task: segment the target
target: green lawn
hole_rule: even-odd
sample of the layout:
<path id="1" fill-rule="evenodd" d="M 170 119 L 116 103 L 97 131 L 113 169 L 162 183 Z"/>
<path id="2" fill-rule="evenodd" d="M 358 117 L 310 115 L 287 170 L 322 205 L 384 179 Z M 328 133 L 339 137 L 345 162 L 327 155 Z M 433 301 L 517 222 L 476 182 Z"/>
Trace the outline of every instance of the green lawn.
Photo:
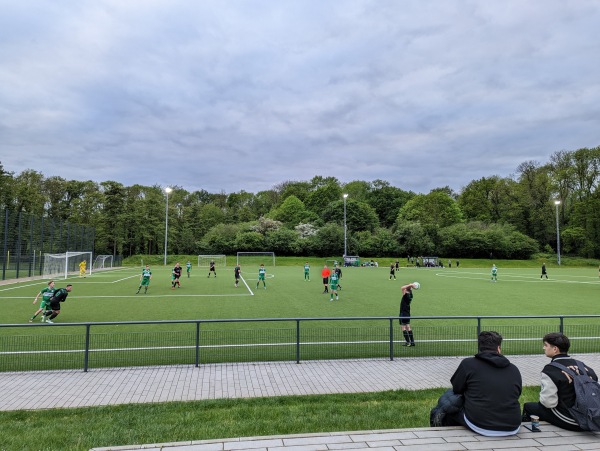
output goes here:
<path id="1" fill-rule="evenodd" d="M 296 396 L 231 400 L 227 399 L 187 402 L 180 402 L 32 411 L 0 412 L 2 431 L 0 435 L 0 449 L 13 450 L 83 450 L 98 447 L 226 438 L 321 432 L 395 429 L 429 426 L 429 412 L 445 389 L 432 389 L 416 391 L 399 390 L 371 393 Z M 521 403 L 537 400 L 538 387 L 524 389 Z"/>

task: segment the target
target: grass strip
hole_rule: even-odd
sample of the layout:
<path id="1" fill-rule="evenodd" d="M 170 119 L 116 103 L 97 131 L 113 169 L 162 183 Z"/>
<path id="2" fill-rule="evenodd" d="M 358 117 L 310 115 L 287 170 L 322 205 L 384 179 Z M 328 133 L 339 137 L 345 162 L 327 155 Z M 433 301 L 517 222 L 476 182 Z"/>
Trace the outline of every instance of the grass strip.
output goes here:
<path id="1" fill-rule="evenodd" d="M 445 389 L 439 388 L 417 391 L 397 390 L 369 393 L 210 400 L 190 402 L 177 402 L 27 411 L 0 412 L 2 431 L 0 435 L 0 450 L 83 450 L 99 447 L 227 438 L 341 431 L 353 431 L 425 427 L 429 426 L 429 412 Z M 521 398 L 522 402 L 537 400 L 539 387 L 526 387 Z"/>

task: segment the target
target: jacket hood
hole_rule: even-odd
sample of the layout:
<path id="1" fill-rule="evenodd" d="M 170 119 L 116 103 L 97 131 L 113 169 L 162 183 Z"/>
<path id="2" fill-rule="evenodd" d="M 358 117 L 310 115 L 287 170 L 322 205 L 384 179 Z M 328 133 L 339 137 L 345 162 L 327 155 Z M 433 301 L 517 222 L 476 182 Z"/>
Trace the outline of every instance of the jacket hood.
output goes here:
<path id="1" fill-rule="evenodd" d="M 482 352 L 475 355 L 475 359 L 476 358 L 485 362 L 495 367 L 500 368 L 508 367 L 510 365 L 510 361 L 504 356 L 500 354 L 487 351 L 489 352 Z"/>

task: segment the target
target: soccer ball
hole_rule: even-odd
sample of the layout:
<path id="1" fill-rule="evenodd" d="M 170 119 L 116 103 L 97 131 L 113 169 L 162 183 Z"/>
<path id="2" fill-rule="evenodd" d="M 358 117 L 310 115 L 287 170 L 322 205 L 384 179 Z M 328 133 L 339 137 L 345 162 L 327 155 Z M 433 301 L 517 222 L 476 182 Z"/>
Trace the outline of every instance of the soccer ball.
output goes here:
<path id="1" fill-rule="evenodd" d="M 418 290 L 420 287 L 420 283 L 418 282 L 413 282 L 413 286 L 415 290 L 416 289 Z"/>

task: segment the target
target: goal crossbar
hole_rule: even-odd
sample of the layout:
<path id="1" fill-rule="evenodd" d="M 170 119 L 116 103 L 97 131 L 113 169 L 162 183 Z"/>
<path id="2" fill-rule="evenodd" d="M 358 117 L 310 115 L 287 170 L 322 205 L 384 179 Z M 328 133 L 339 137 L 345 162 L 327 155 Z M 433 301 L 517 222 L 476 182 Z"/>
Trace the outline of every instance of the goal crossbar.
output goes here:
<path id="1" fill-rule="evenodd" d="M 237 263 L 241 265 L 242 264 L 248 265 L 264 263 L 265 265 L 275 266 L 275 252 L 237 252 Z"/>
<path id="2" fill-rule="evenodd" d="M 198 267 L 206 267 L 206 268 L 210 267 L 210 261 L 214 261 L 216 267 L 226 267 L 226 255 L 222 254 L 216 255 L 198 255 Z"/>

